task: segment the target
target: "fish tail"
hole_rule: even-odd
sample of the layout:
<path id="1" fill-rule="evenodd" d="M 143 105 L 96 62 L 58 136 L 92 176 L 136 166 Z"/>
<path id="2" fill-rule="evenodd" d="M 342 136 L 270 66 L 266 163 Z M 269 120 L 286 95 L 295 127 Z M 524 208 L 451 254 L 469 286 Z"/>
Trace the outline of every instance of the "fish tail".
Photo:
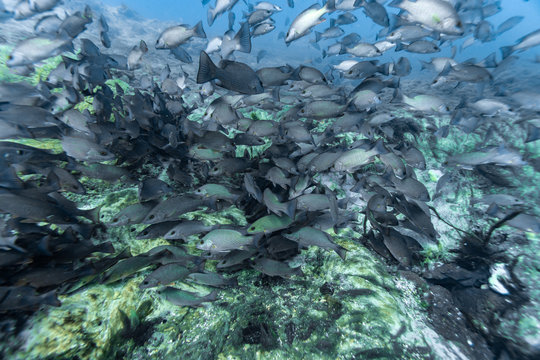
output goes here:
<path id="1" fill-rule="evenodd" d="M 148 51 L 148 47 L 144 40 L 141 40 L 139 46 L 140 50 L 144 53 L 147 53 Z"/>
<path id="2" fill-rule="evenodd" d="M 207 13 L 207 17 L 208 25 L 210 26 L 214 25 L 213 24 L 216 16 L 215 9 L 216 8 L 210 8 Z"/>
<path id="3" fill-rule="evenodd" d="M 334 250 L 344 261 L 346 259 L 346 255 L 347 249 L 344 248 L 344 247 L 337 245 L 336 246 Z"/>
<path id="4" fill-rule="evenodd" d="M 45 304 L 57 307 L 61 305 L 61 303 L 58 299 L 56 294 L 56 290 L 52 290 L 48 292 L 41 295 L 40 297 L 42 301 L 40 301 L 44 304 Z"/>
<path id="5" fill-rule="evenodd" d="M 322 33 L 317 31 L 315 31 L 315 42 L 319 42 L 321 39 Z"/>
<path id="6" fill-rule="evenodd" d="M 514 51 L 512 46 L 505 46 L 500 48 L 502 55 L 503 59 L 505 59 L 513 53 Z"/>
<path id="7" fill-rule="evenodd" d="M 295 215 L 296 208 L 297 204 L 296 200 L 292 200 L 287 203 L 286 212 L 286 214 L 292 219 L 294 219 Z"/>
<path id="8" fill-rule="evenodd" d="M 213 301 L 217 300 L 217 298 L 218 290 L 214 290 L 209 294 L 204 297 L 205 301 Z"/>
<path id="9" fill-rule="evenodd" d="M 393 99 L 390 101 L 396 103 L 403 102 L 404 98 L 403 93 L 402 94 L 400 87 L 396 88 L 393 94 Z"/>
<path id="10" fill-rule="evenodd" d="M 214 79 L 216 75 L 216 65 L 212 61 L 209 56 L 205 51 L 201 51 L 199 62 L 199 68 L 197 76 L 197 83 L 200 84 L 205 83 Z"/>
<path id="11" fill-rule="evenodd" d="M 336 7 L 335 0 L 327 0 L 325 7 L 327 12 L 332 12 L 336 10 Z"/>
<path id="12" fill-rule="evenodd" d="M 251 37 L 249 25 L 246 21 L 245 23 L 243 23 L 240 29 L 234 38 L 238 39 L 240 45 L 240 49 L 237 50 L 239 51 L 249 53 L 251 52 Z"/>
<path id="13" fill-rule="evenodd" d="M 115 251 L 113 244 L 109 241 L 106 242 L 98 245 L 95 248 L 96 251 L 104 253 L 114 253 Z"/>
<path id="14" fill-rule="evenodd" d="M 203 28 L 202 21 L 199 21 L 193 28 L 194 36 L 202 38 L 207 38 L 206 34 Z"/>

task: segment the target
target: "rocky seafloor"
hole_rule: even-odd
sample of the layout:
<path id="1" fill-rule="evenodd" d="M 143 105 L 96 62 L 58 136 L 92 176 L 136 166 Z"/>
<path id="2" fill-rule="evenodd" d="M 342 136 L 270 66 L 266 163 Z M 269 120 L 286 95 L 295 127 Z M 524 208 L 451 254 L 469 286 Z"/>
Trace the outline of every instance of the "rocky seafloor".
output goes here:
<path id="1" fill-rule="evenodd" d="M 46 307 L 37 312 L 14 316 L 4 313 L 0 319 L 0 354 L 7 359 L 358 359 L 449 359 L 536 358 L 540 353 L 540 240 L 538 234 L 528 233 L 506 226 L 495 229 L 487 245 L 479 244 L 495 220 L 486 218 L 480 205 L 472 205 L 469 199 L 493 192 L 507 192 L 508 188 L 495 186 L 468 170 L 456 169 L 451 182 L 435 197 L 438 179 L 448 171 L 443 159 L 450 155 L 474 150 L 485 138 L 451 127 L 448 137 L 438 139 L 428 129 L 450 123 L 450 116 L 421 116 L 396 108 L 396 116 L 412 118 L 423 131 L 414 141 L 427 159 L 426 169 L 416 173 L 434 198 L 432 204 L 440 217 L 432 217 L 440 243 L 424 247 L 421 261 L 409 269 L 384 258 L 368 246 L 362 230 L 363 214 L 350 226 L 331 234 L 334 241 L 348 250 L 345 261 L 332 252 L 314 247 L 304 250 L 290 262 L 291 267 L 300 266 L 305 276 L 286 279 L 270 277 L 247 268 L 225 276 L 237 278 L 238 286 L 220 289 L 217 301 L 196 308 L 178 307 L 162 299 L 155 290 L 139 290 L 139 284 L 151 270 L 145 270 L 128 279 L 110 285 L 94 284 L 58 297 L 63 304 L 58 308 Z M 491 120 L 502 122 L 490 142 L 496 144 L 501 139 L 528 156 L 529 164 L 515 171 L 501 170 L 513 195 L 527 200 L 529 213 L 538 214 L 540 175 L 532 165 L 540 159 L 540 141 L 523 144 L 526 133 L 514 124 L 530 114 L 516 113 Z M 111 183 L 81 176 L 86 195 L 69 195 L 83 208 L 101 207 L 101 221 L 107 223 L 123 208 L 137 202 L 137 186 L 121 182 Z M 429 282 L 419 276 L 442 265 L 474 259 L 490 269 L 490 281 L 478 287 L 472 286 L 455 292 L 443 283 Z M 110 240 L 118 251 L 127 248 L 135 255 L 168 243 L 165 239 L 136 240 L 135 236 L 144 226 L 109 227 L 96 241 Z M 247 224 L 245 214 L 233 205 L 216 212 L 203 210 L 183 215 L 212 224 Z M 11 75 L 4 65 L 11 46 L 1 45 L 0 81 L 26 81 L 35 83 L 56 65 L 59 59 L 51 61 L 26 78 Z M 148 163 L 136 175 L 141 178 L 157 177 L 173 186 L 164 169 Z M 537 65 L 526 64 L 520 74 L 516 67 L 498 79 L 509 87 L 520 86 L 514 79 L 523 77 L 528 68 L 537 69 Z M 62 151 L 57 140 L 24 141 L 27 145 Z M 210 288 L 183 281 L 177 287 L 203 294 L 210 293 Z M 403 89 L 414 92 L 424 83 L 416 79 L 402 81 Z M 249 116 L 280 121 L 262 110 L 252 110 Z M 189 253 L 199 254 L 193 243 L 199 239 L 195 235 L 188 244 Z M 340 198 L 349 195 L 345 190 L 334 187 Z M 332 185 L 334 179 L 321 177 L 320 181 Z M 92 108 L 90 98 L 79 109 Z M 206 268 L 211 270 L 216 262 L 208 260 Z M 124 77 L 121 82 L 127 87 L 130 79 Z"/>

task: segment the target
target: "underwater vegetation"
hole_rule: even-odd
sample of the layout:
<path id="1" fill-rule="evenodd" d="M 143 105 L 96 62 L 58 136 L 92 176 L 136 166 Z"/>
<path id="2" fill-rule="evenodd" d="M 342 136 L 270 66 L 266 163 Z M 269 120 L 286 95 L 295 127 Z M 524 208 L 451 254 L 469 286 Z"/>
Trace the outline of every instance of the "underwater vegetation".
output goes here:
<path id="1" fill-rule="evenodd" d="M 488 43 L 523 20 L 511 18 L 496 29 L 486 20 L 497 13 L 497 1 L 328 1 L 321 5 L 289 1 L 285 4 L 295 13 L 278 40 L 293 48 L 325 17 L 332 17 L 328 29 L 315 32 L 314 48 L 326 41 L 337 41 L 338 49 L 323 49 L 320 62 L 285 65 L 265 53 L 250 54 L 257 41 L 277 29 L 274 20 L 285 8 L 269 2 L 207 1 L 209 26 L 228 14 L 229 32 L 209 40 L 210 29 L 199 19 L 188 24 L 158 24 L 125 9 L 71 1 L 5 1 L 0 26 L 6 35 L 0 54 L 0 355 L 12 359 L 535 359 L 540 356 L 539 153 L 537 75 L 524 84 L 517 78 L 534 65 L 515 55 L 540 43 L 537 31 L 500 50 L 504 58 L 460 61 L 455 44 L 451 58 L 437 57 L 422 65 L 436 75 L 415 78 L 409 60 L 413 54 L 431 54 L 473 32 L 475 41 Z M 354 13 L 382 28 L 381 40 L 372 44 L 346 27 L 359 21 Z M 370 60 L 394 48 L 402 57 L 383 64 Z M 234 9 L 245 6 L 245 18 L 236 20 Z"/>

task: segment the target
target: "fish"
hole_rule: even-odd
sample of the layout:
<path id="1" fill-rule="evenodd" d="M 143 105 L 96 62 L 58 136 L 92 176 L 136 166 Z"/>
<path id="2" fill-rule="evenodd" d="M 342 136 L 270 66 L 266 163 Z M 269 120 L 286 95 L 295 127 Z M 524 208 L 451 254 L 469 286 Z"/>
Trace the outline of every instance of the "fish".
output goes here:
<path id="1" fill-rule="evenodd" d="M 167 301 L 175 305 L 180 306 L 187 306 L 196 307 L 201 306 L 202 303 L 216 301 L 218 292 L 215 290 L 208 294 L 204 296 L 200 296 L 195 293 L 186 291 L 172 287 L 165 287 L 158 290 L 158 294 Z"/>
<path id="2" fill-rule="evenodd" d="M 322 8 L 317 4 L 315 4 L 305 10 L 296 17 L 291 24 L 287 32 L 285 39 L 285 43 L 288 45 L 292 42 L 310 33 L 311 28 L 323 22 L 320 18 L 326 14 L 335 11 L 335 0 L 327 0 L 326 4 Z"/>
<path id="3" fill-rule="evenodd" d="M 207 16 L 208 26 L 212 26 L 217 16 L 221 15 L 222 14 L 227 11 L 230 11 L 238 1 L 239 0 L 216 0 L 216 2 L 215 7 L 211 8 L 208 9 Z"/>
<path id="4" fill-rule="evenodd" d="M 171 240 L 175 240 L 180 239 L 186 241 L 188 237 L 192 235 L 204 233 L 213 230 L 218 226 L 214 225 L 206 225 L 201 221 L 189 221 L 185 220 L 180 222 L 174 222 L 174 224 L 163 236 L 164 239 Z"/>
<path id="5" fill-rule="evenodd" d="M 540 28 L 530 33 L 519 39 L 515 45 L 501 47 L 500 50 L 502 54 L 503 59 L 507 58 L 512 54 L 517 51 L 521 52 L 533 47 L 540 45 Z"/>
<path id="6" fill-rule="evenodd" d="M 211 231 L 202 238 L 197 246 L 198 249 L 215 253 L 229 252 L 233 250 L 242 250 L 253 245 L 254 236 L 247 236 L 238 231 L 230 229 L 216 229 Z"/>
<path id="7" fill-rule="evenodd" d="M 250 53 L 252 48 L 251 37 L 252 35 L 249 24 L 246 22 L 241 25 L 241 27 L 238 32 L 233 36 L 229 32 L 224 35 L 221 42 L 220 47 L 220 54 L 223 59 L 227 59 L 234 51 L 238 51 L 246 53 Z"/>
<path id="8" fill-rule="evenodd" d="M 156 41 L 155 45 L 156 49 L 173 49 L 185 43 L 194 37 L 205 38 L 207 37 L 202 26 L 202 21 L 199 21 L 193 28 L 189 28 L 185 25 L 178 25 L 170 27 L 166 29 L 161 33 Z"/>
<path id="9" fill-rule="evenodd" d="M 238 62 L 226 60 L 222 60 L 219 67 L 216 66 L 205 52 L 201 51 L 197 81 L 198 84 L 204 83 L 218 78 L 220 86 L 230 90 L 244 94 L 258 94 L 264 92 L 264 89 L 262 84 L 256 73 L 246 64 Z"/>
<path id="10" fill-rule="evenodd" d="M 277 276 L 285 278 L 288 278 L 294 275 L 303 276 L 303 272 L 301 271 L 300 267 L 295 268 L 291 268 L 285 263 L 270 259 L 266 258 L 261 258 L 254 260 L 251 266 L 257 270 L 269 276 Z"/>
<path id="11" fill-rule="evenodd" d="M 8 57 L 6 63 L 7 67 L 16 67 L 34 64 L 50 57 L 58 55 L 64 52 L 73 50 L 72 41 L 71 37 L 64 37 L 60 36 L 51 38 L 45 37 L 35 36 L 22 41 L 17 44 Z"/>
<path id="12" fill-rule="evenodd" d="M 451 3 L 444 0 L 418 0 L 414 2 L 409 0 L 393 0 L 390 4 L 390 6 L 399 8 L 406 11 L 407 15 L 402 15 L 405 21 L 411 23 L 420 23 L 428 28 L 444 34 L 453 35 L 462 35 L 464 32 L 463 25 L 457 11 Z"/>
<path id="13" fill-rule="evenodd" d="M 148 275 L 140 284 L 139 287 L 141 289 L 146 289 L 163 285 L 167 285 L 177 281 L 181 281 L 187 278 L 187 277 L 193 270 L 181 265 L 176 263 L 172 263 L 161 266 Z"/>
<path id="14" fill-rule="evenodd" d="M 284 237 L 290 240 L 298 242 L 299 245 L 307 247 L 312 246 L 317 246 L 325 249 L 334 250 L 344 261 L 346 256 L 346 249 L 334 243 L 331 238 L 328 234 L 322 231 L 308 226 L 309 227 L 303 227 L 297 231 L 283 234 Z"/>

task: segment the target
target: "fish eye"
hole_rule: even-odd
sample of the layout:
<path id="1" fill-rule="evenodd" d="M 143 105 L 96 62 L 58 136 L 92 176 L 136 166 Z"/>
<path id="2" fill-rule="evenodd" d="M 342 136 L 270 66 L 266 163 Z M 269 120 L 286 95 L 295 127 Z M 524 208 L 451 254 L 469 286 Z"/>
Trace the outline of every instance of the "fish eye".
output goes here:
<path id="1" fill-rule="evenodd" d="M 148 233 L 148 231 L 144 231 L 143 234 L 143 235 L 147 235 Z"/>
<path id="2" fill-rule="evenodd" d="M 201 191 L 201 189 L 197 189 L 196 192 L 200 193 Z"/>
<path id="3" fill-rule="evenodd" d="M 175 235 L 176 233 L 177 232 L 173 230 L 171 233 L 171 235 Z"/>
<path id="4" fill-rule="evenodd" d="M 118 218 L 115 218 L 111 221 L 116 222 L 120 221 L 119 220 Z"/>
<path id="5" fill-rule="evenodd" d="M 353 73 L 351 70 L 349 71 L 348 72 L 349 75 Z"/>
<path id="6" fill-rule="evenodd" d="M 131 228 L 130 231 L 130 232 L 134 232 L 136 229 L 135 228 Z"/>
<path id="7" fill-rule="evenodd" d="M 22 150 L 18 150 L 16 151 L 17 155 L 23 155 L 23 151 Z"/>
<path id="8" fill-rule="evenodd" d="M 100 155 L 104 156 L 108 154 L 104 151 L 102 151 L 101 150 Z"/>
<path id="9" fill-rule="evenodd" d="M 253 226 L 249 228 L 251 229 L 249 230 L 253 230 L 251 231 L 255 230 L 255 226 Z"/>
<path id="10" fill-rule="evenodd" d="M 151 220 L 155 218 L 155 215 L 150 215 L 149 218 Z"/>
<path id="11" fill-rule="evenodd" d="M 204 241 L 202 240 L 198 243 L 202 245 L 203 243 L 204 245 Z"/>
<path id="12" fill-rule="evenodd" d="M 300 111 L 303 113 L 305 113 L 305 110 L 303 109 Z"/>

